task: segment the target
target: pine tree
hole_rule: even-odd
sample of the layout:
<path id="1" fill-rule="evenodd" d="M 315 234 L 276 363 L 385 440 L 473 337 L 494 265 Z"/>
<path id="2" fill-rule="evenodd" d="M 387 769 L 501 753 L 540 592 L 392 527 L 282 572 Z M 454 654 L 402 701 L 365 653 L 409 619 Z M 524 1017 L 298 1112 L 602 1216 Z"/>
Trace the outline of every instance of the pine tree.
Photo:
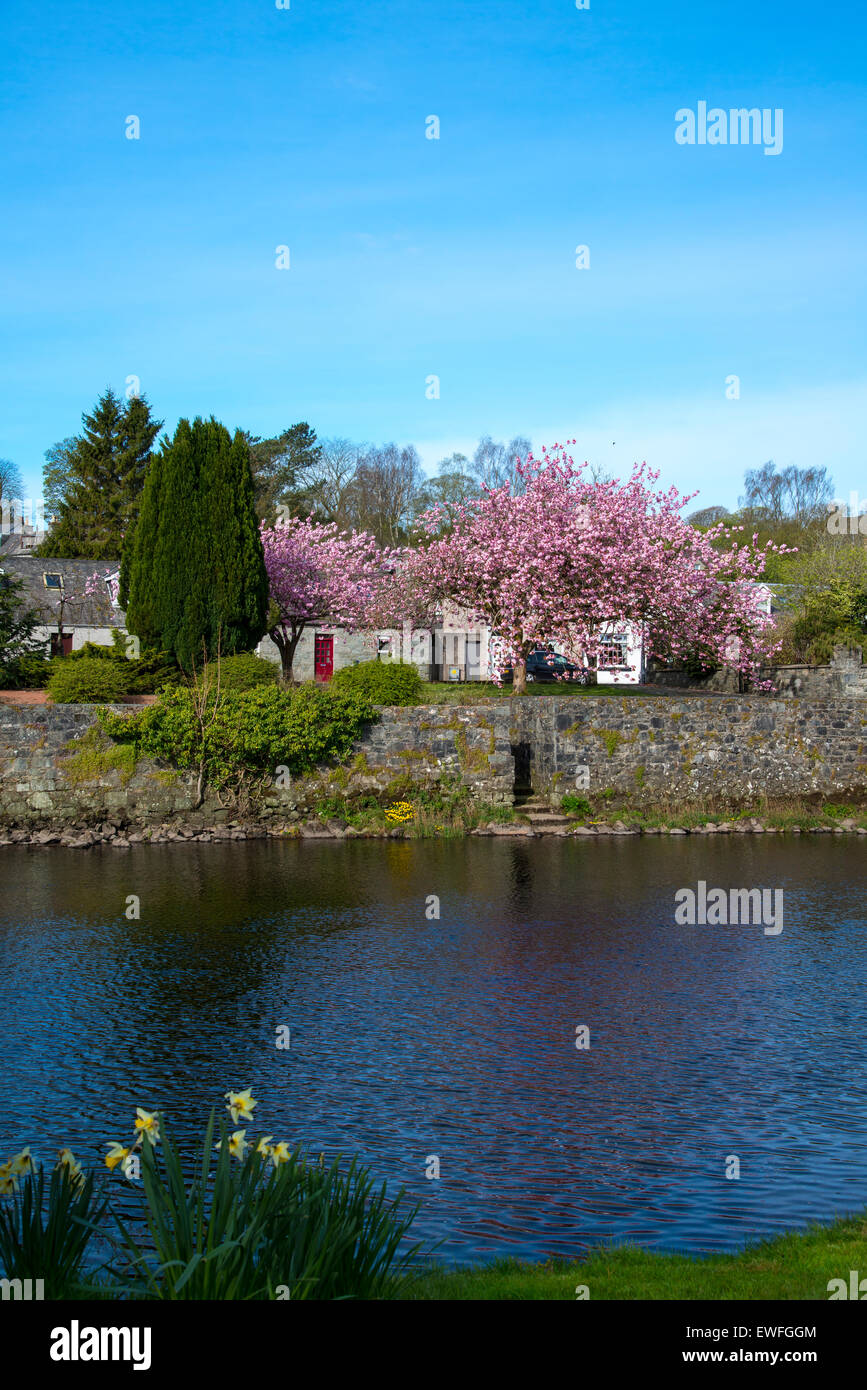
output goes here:
<path id="1" fill-rule="evenodd" d="M 204 649 L 209 657 L 249 650 L 264 634 L 267 619 L 268 584 L 255 510 L 247 443 L 240 431 L 234 437 L 214 419 L 208 420 L 180 421 L 174 437 L 152 460 L 147 476 L 139 519 L 123 560 L 121 602 L 127 604 L 127 627 L 147 644 L 173 653 L 184 670 L 201 663 Z"/>
<path id="2" fill-rule="evenodd" d="M 40 549 L 41 555 L 109 559 L 120 556 L 125 531 L 135 522 L 152 445 L 163 423 L 151 419 L 150 407 L 144 397 L 132 397 L 125 405 L 110 387 L 102 395 L 92 413 L 83 417 L 84 433 L 67 443 L 68 479 L 59 505 L 57 522 Z"/>

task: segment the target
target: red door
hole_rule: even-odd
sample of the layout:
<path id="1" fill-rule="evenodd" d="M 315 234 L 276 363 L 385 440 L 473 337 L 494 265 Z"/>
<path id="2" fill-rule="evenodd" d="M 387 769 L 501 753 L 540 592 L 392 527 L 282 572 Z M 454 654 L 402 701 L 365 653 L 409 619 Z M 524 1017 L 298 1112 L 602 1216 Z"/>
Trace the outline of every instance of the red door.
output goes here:
<path id="1" fill-rule="evenodd" d="M 333 674 L 333 635 L 327 634 L 316 634 L 314 641 L 314 674 L 315 680 L 325 683 L 329 682 Z"/>

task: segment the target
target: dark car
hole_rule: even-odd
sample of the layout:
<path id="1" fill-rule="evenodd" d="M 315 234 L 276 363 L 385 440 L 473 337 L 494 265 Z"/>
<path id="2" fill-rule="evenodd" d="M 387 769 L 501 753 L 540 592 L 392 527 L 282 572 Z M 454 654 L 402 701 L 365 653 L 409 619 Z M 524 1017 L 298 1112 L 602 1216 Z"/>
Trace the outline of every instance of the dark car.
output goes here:
<path id="1" fill-rule="evenodd" d="M 590 678 L 587 670 L 569 661 L 562 655 L 550 649 L 535 649 L 528 655 L 526 666 L 526 682 L 564 680 L 575 681 L 581 684 L 587 684 Z M 513 668 L 510 664 L 503 672 L 503 680 L 513 681 Z"/>

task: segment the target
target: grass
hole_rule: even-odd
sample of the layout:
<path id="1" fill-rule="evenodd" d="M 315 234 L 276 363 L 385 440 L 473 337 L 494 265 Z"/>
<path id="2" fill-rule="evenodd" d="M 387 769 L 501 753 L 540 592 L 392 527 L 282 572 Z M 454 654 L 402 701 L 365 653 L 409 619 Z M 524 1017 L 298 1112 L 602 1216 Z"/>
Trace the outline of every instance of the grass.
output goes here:
<path id="1" fill-rule="evenodd" d="M 407 838 L 417 839 L 436 838 L 458 838 L 479 825 L 492 822 L 509 823 L 516 819 L 514 807 L 504 804 L 490 804 L 473 799 L 468 788 L 444 780 L 440 790 L 418 786 L 408 778 L 397 779 L 387 791 L 379 795 L 367 794 L 346 799 L 336 796 L 318 801 L 312 808 L 313 814 L 324 823 L 331 819 L 338 819 L 355 830 L 367 833 L 402 829 Z M 399 822 L 391 818 L 388 813 L 394 805 L 402 808 Z"/>
<path id="2" fill-rule="evenodd" d="M 848 1286 L 850 1269 L 867 1273 L 867 1212 L 839 1220 L 827 1227 L 811 1226 L 805 1232 L 788 1234 L 752 1246 L 739 1254 L 699 1257 L 649 1252 L 630 1246 L 596 1249 L 584 1261 L 531 1264 L 505 1260 L 478 1268 L 454 1271 L 431 1268 L 420 1276 L 402 1297 L 418 1300 L 462 1300 L 576 1301 L 576 1287 L 586 1285 L 591 1300 L 828 1300 L 828 1281 L 842 1278 Z"/>
<path id="3" fill-rule="evenodd" d="M 642 830 L 674 828 L 693 830 L 708 824 L 736 823 L 758 819 L 766 826 L 782 831 L 838 828 L 842 820 L 851 820 L 859 827 L 867 828 L 867 806 L 826 802 L 797 797 L 758 797 L 746 805 L 737 805 L 722 798 L 707 798 L 690 803 L 660 798 L 648 807 L 607 789 L 601 793 L 580 797 L 568 793 L 563 799 L 562 808 L 565 814 L 574 816 L 576 825 L 611 824 L 619 820 L 629 828 Z"/>
<path id="4" fill-rule="evenodd" d="M 516 698 L 512 685 L 508 684 L 498 687 L 490 682 L 443 683 L 439 682 L 424 683 L 419 703 L 425 705 L 449 704 L 462 705 L 475 705 L 505 698 Z M 567 682 L 533 682 L 527 686 L 526 695 L 530 697 L 562 696 L 616 696 L 648 694 L 647 689 L 626 685 L 597 685 L 583 686 Z"/>

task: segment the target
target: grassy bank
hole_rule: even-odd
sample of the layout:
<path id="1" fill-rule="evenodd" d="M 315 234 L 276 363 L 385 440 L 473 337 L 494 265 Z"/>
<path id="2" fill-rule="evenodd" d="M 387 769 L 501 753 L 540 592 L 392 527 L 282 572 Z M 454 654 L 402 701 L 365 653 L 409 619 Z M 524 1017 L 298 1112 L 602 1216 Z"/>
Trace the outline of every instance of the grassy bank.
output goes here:
<path id="1" fill-rule="evenodd" d="M 575 1301 L 577 1286 L 586 1286 L 591 1300 L 829 1300 L 828 1282 L 842 1278 L 848 1287 L 850 1269 L 867 1275 L 867 1212 L 825 1226 L 814 1226 L 802 1233 L 784 1235 L 756 1245 L 737 1255 L 713 1255 L 701 1258 L 651 1253 L 631 1247 L 602 1248 L 581 1262 L 536 1264 L 503 1261 L 484 1267 L 453 1272 L 432 1270 L 419 1278 L 405 1296 L 418 1300 L 516 1300 Z"/>

